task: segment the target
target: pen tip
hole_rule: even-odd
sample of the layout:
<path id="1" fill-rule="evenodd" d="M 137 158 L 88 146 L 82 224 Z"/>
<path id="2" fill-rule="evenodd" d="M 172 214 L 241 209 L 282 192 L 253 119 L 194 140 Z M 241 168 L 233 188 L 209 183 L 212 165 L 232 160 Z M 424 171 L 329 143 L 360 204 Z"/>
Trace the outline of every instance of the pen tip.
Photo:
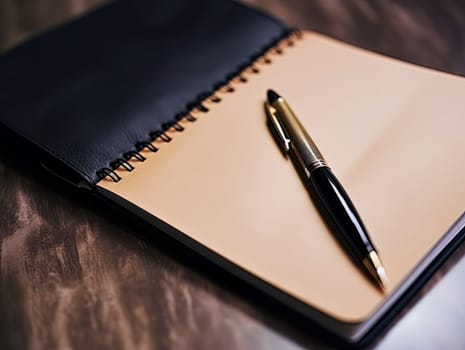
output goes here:
<path id="1" fill-rule="evenodd" d="M 389 281 L 384 267 L 382 266 L 377 269 L 377 277 L 378 283 L 383 291 L 386 291 Z"/>
<path id="2" fill-rule="evenodd" d="M 271 104 L 282 96 L 279 95 L 274 91 L 270 89 L 268 89 L 267 94 L 267 98 L 269 103 Z"/>
<path id="3" fill-rule="evenodd" d="M 378 285 L 382 290 L 384 292 L 386 292 L 389 282 L 386 271 L 377 253 L 373 249 L 369 254 L 364 260 L 363 263 L 367 268 L 369 272 L 376 281 Z"/>

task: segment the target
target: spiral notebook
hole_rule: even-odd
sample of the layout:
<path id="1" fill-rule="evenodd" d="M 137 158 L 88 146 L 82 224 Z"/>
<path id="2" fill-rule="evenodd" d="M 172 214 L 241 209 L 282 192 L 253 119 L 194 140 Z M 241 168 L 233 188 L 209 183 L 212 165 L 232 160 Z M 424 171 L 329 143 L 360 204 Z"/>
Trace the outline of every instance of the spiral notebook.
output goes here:
<path id="1" fill-rule="evenodd" d="M 204 19 L 196 29 L 173 26 L 191 17 L 193 9 L 187 2 L 173 11 L 168 22 L 152 17 L 145 21 L 139 9 L 131 20 L 131 29 L 115 33 L 112 27 L 89 42 L 81 38 L 99 27 L 102 21 L 112 24 L 135 8 L 128 2 L 118 2 L 16 48 L 0 59 L 0 71 L 10 78 L 0 96 L 2 124 L 35 145 L 39 160 L 54 173 L 82 187 L 89 188 L 130 211 L 259 290 L 347 342 L 356 343 L 371 335 L 389 320 L 462 238 L 465 186 L 462 180 L 465 170 L 463 105 L 465 98 L 465 79 L 391 59 L 309 32 L 291 31 L 277 21 L 235 3 L 215 2 L 197 11 L 196 21 Z M 282 156 L 268 128 L 263 104 L 267 88 L 277 89 L 288 100 L 354 200 L 392 280 L 385 295 L 375 288 L 345 254 L 321 219 L 291 163 Z M 83 42 L 76 47 L 44 57 L 44 48 L 75 39 Z M 53 68 L 53 62 L 69 58 L 84 47 L 89 54 Z M 38 68 L 27 67 L 21 62 L 32 56 L 38 57 Z M 157 37 L 163 25 L 173 30 L 171 39 Z M 32 88 L 21 85 L 32 71 Z M 185 54 L 187 48 L 198 49 L 201 42 L 203 52 Z M 168 53 L 162 58 L 157 50 L 165 45 Z M 173 52 L 185 53 L 172 62 Z M 51 80 L 36 82 L 46 74 Z M 100 50 L 101 42 L 112 46 Z"/>

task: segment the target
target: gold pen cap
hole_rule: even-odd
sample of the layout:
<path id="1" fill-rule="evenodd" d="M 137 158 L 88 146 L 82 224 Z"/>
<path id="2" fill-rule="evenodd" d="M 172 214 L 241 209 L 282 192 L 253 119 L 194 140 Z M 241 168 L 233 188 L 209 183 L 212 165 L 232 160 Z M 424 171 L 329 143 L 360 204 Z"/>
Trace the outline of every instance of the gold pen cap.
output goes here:
<path id="1" fill-rule="evenodd" d="M 286 155 L 292 147 L 303 166 L 307 170 L 308 174 L 315 169 L 323 166 L 327 166 L 325 159 L 290 107 L 284 99 L 271 89 L 267 91 L 268 102 L 264 104 L 271 124 L 272 125 L 276 135 L 279 139 L 280 146 Z"/>

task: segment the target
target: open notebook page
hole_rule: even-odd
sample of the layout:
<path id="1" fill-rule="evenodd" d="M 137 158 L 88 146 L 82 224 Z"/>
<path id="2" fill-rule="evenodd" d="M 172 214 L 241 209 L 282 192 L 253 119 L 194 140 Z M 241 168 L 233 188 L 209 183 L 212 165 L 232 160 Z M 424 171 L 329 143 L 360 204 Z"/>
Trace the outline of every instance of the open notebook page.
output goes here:
<path id="1" fill-rule="evenodd" d="M 237 85 L 234 93 L 221 94 L 222 102 L 209 105 L 210 111 L 188 126 L 184 132 L 175 134 L 172 142 L 161 145 L 157 153 L 144 152 L 147 161 L 134 163 L 136 169 L 130 173 L 121 170 L 122 181 L 116 183 L 103 179 L 98 186 L 119 196 L 147 211 L 245 270 L 310 305 L 342 321 L 354 322 L 366 319 L 405 278 L 459 217 L 465 208 L 465 120 L 464 115 L 465 79 L 401 62 L 349 46 L 315 34 L 306 33 L 294 46 L 286 48 L 283 55 L 274 55 L 272 64 L 262 66 L 259 74 L 251 75 L 247 83 Z M 267 128 L 263 102 L 270 87 L 287 99 L 353 200 L 384 263 L 391 282 L 388 293 L 384 294 L 374 287 L 352 262 L 323 223 L 291 162 L 284 158 Z"/>

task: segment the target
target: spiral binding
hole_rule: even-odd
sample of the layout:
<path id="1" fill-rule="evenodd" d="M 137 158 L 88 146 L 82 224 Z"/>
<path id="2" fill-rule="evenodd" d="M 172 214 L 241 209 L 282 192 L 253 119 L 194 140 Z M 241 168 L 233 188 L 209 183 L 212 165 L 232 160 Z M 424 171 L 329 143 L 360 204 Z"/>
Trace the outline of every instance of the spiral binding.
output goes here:
<path id="1" fill-rule="evenodd" d="M 142 162 L 146 161 L 146 157 L 141 154 L 141 151 L 147 150 L 151 152 L 156 152 L 160 149 L 152 143 L 156 141 L 161 141 L 168 144 L 173 138 L 167 134 L 168 131 L 181 132 L 185 131 L 185 127 L 180 123 L 184 121 L 191 123 L 195 122 L 197 119 L 194 112 L 199 112 L 207 115 L 210 109 L 206 106 L 210 103 L 220 103 L 225 95 L 235 92 L 236 88 L 241 84 L 246 83 L 252 75 L 259 74 L 262 67 L 272 64 L 273 60 L 273 56 L 283 54 L 286 47 L 292 47 L 302 36 L 301 30 L 292 30 L 263 50 L 260 54 L 255 56 L 246 64 L 241 66 L 234 72 L 226 77 L 225 81 L 220 82 L 214 85 L 212 91 L 205 92 L 198 95 L 194 102 L 187 104 L 185 111 L 175 115 L 172 121 L 162 124 L 161 130 L 150 131 L 148 140 L 137 142 L 134 149 L 124 153 L 122 156 L 110 162 L 108 167 L 104 167 L 96 172 L 97 178 L 97 182 L 105 178 L 118 183 L 122 178 L 115 170 L 123 169 L 129 172 L 133 171 L 135 167 L 131 160 Z"/>

